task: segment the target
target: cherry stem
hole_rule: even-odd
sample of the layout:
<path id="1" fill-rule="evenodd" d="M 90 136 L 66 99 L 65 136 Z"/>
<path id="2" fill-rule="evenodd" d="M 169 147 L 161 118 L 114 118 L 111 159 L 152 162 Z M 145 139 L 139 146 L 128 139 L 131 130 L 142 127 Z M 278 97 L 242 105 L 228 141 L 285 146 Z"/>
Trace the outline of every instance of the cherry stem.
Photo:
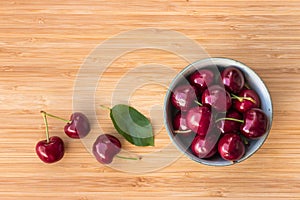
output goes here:
<path id="1" fill-rule="evenodd" d="M 203 104 L 196 100 L 194 102 L 200 106 L 203 106 Z"/>
<path id="2" fill-rule="evenodd" d="M 109 110 L 110 112 L 111 108 L 109 108 L 109 107 L 104 105 L 100 105 L 101 108 L 104 109 Z"/>
<path id="3" fill-rule="evenodd" d="M 248 145 L 249 143 L 247 139 L 242 135 L 241 136 L 241 137 L 245 145 Z"/>
<path id="4" fill-rule="evenodd" d="M 250 86 L 246 83 L 243 85 L 248 89 L 250 89 Z"/>
<path id="5" fill-rule="evenodd" d="M 218 122 L 222 120 L 227 120 L 234 121 L 242 123 L 244 122 L 244 120 L 240 120 L 235 118 L 228 118 L 224 117 L 226 118 L 220 118 L 215 121 L 216 122 Z"/>
<path id="6" fill-rule="evenodd" d="M 193 131 L 189 130 L 174 130 L 174 133 L 179 134 L 185 134 L 190 133 Z"/>
<path id="7" fill-rule="evenodd" d="M 44 121 L 46 128 L 45 126 L 46 134 L 46 138 L 48 144 L 50 142 L 49 133 L 48 124 L 47 117 L 45 112 L 42 112 Z"/>
<path id="8" fill-rule="evenodd" d="M 72 122 L 73 121 L 69 120 L 53 115 L 48 113 L 44 111 L 39 111 L 42 113 L 45 115 L 46 115 L 53 118 L 61 120 L 68 123 Z"/>
<path id="9" fill-rule="evenodd" d="M 248 100 L 254 103 L 256 103 L 256 102 L 253 98 L 249 97 L 240 97 L 236 95 L 232 94 L 231 93 L 232 98 L 231 96 L 232 99 L 236 99 L 240 102 L 242 102 L 244 100 Z"/>
<path id="10" fill-rule="evenodd" d="M 143 159 L 141 157 L 135 158 L 137 157 L 133 158 L 135 157 L 126 157 L 117 155 L 115 156 L 122 159 L 131 160 L 139 160 Z"/>

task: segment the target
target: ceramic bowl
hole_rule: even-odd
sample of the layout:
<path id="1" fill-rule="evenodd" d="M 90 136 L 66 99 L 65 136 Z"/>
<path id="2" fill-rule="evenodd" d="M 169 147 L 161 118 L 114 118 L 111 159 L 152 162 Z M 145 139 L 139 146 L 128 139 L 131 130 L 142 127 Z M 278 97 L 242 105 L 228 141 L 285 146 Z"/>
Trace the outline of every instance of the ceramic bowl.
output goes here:
<path id="1" fill-rule="evenodd" d="M 167 131 L 174 145 L 185 155 L 194 161 L 204 164 L 212 166 L 225 166 L 230 165 L 241 162 L 245 160 L 254 154 L 263 144 L 267 138 L 272 124 L 272 119 L 273 115 L 272 110 L 272 102 L 270 94 L 266 86 L 262 80 L 251 68 L 240 62 L 227 58 L 208 58 L 206 59 L 200 60 L 193 63 L 184 68 L 173 80 L 170 85 L 165 97 L 164 108 L 164 120 Z M 249 85 L 251 89 L 255 90 L 259 96 L 261 101 L 261 108 L 265 113 L 269 120 L 268 128 L 266 132 L 263 136 L 256 140 L 252 140 L 246 148 L 246 152 L 242 158 L 234 162 L 225 160 L 221 158 L 218 154 L 210 158 L 204 159 L 199 158 L 193 154 L 189 147 L 195 135 L 196 134 L 190 134 L 189 136 L 185 136 L 182 134 L 175 134 L 174 132 L 172 123 L 176 110 L 172 105 L 170 99 L 173 89 L 179 85 L 188 83 L 187 77 L 197 70 L 201 69 L 206 68 L 211 70 L 218 75 L 220 75 L 220 71 L 229 66 L 234 66 L 241 70 L 245 77 L 245 81 Z"/>

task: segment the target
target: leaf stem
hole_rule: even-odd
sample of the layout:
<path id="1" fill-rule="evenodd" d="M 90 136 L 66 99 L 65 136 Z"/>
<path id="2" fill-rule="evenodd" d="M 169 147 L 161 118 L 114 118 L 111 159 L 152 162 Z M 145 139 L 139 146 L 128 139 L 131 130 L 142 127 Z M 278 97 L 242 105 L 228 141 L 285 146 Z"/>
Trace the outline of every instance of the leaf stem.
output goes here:
<path id="1" fill-rule="evenodd" d="M 109 107 L 104 105 L 100 105 L 101 108 L 104 109 L 109 110 L 110 112 L 111 108 L 109 108 Z"/>
<path id="2" fill-rule="evenodd" d="M 224 117 L 226 118 L 220 118 L 215 121 L 216 122 L 218 122 L 222 120 L 227 120 L 234 121 L 242 123 L 245 121 L 243 120 L 241 120 L 233 118 L 228 118 Z"/>
<path id="3" fill-rule="evenodd" d="M 48 144 L 50 142 L 49 133 L 48 125 L 47 116 L 45 112 L 42 112 L 43 117 L 45 126 L 47 127 L 45 127 L 46 133 L 46 138 Z"/>
<path id="4" fill-rule="evenodd" d="M 53 115 L 48 113 L 44 111 L 39 111 L 45 115 L 59 120 L 69 123 L 72 121 L 70 120 L 69 120 Z"/>
<path id="5" fill-rule="evenodd" d="M 138 157 L 132 158 L 134 157 L 126 157 L 118 155 L 115 156 L 122 159 L 133 160 L 139 160 L 143 159 L 140 157 L 136 158 Z"/>

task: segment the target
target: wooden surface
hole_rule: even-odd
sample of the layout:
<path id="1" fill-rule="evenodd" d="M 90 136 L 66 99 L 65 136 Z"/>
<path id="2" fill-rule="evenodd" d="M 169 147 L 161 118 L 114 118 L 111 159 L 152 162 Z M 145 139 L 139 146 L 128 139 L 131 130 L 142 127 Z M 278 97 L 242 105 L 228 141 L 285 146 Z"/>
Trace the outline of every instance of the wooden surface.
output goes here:
<path id="1" fill-rule="evenodd" d="M 116 199 L 268 199 L 300 199 L 300 136 L 299 132 L 300 92 L 300 0 L 275 1 L 267 0 L 257 1 L 241 0 L 237 1 L 227 0 L 209 1 L 183 0 L 165 1 L 153 0 L 149 1 L 131 0 L 126 1 L 114 0 L 107 1 L 87 0 L 83 1 L 57 0 L 48 1 L 36 0 L 0 0 L 0 175 L 0 199 L 76 199 L 81 200 Z M 36 156 L 34 148 L 37 141 L 44 138 L 44 126 L 39 110 L 44 110 L 68 118 L 72 110 L 72 96 L 77 73 L 84 60 L 95 47 L 106 39 L 125 31 L 146 27 L 151 27 L 175 30 L 200 43 L 210 56 L 230 57 L 245 63 L 253 68 L 263 79 L 269 88 L 274 103 L 274 120 L 272 129 L 267 141 L 255 155 L 242 163 L 228 167 L 208 167 L 194 162 L 183 156 L 169 165 L 153 172 L 136 174 L 123 172 L 101 165 L 96 162 L 80 140 L 69 140 L 63 133 L 63 122 L 49 119 L 51 134 L 61 136 L 66 142 L 66 153 L 62 161 L 52 165 L 43 164 Z M 113 62 L 104 74 L 96 91 L 96 105 L 105 104 L 109 105 L 113 89 L 124 74 L 142 64 L 155 63 L 163 64 L 179 72 L 188 62 L 170 53 L 157 50 L 142 50 L 126 54 Z M 162 105 L 166 88 L 158 85 L 144 85 L 135 91 L 130 98 L 130 103 L 150 117 L 149 110 L 153 105 Z M 162 128 L 157 136 L 155 148 L 136 148 L 123 141 L 125 150 L 142 153 L 158 150 L 171 142 Z M 98 120 L 106 133 L 114 133 L 106 111 L 96 109 Z M 156 162 L 161 162 L 162 158 L 158 156 Z"/>

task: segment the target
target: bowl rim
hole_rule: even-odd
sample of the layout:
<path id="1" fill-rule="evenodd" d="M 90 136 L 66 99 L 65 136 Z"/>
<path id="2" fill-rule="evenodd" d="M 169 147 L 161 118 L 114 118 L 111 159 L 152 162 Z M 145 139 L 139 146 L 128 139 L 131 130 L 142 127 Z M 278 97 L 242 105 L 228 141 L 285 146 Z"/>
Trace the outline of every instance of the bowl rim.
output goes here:
<path id="1" fill-rule="evenodd" d="M 241 62 L 234 59 L 223 57 L 211 57 L 207 58 L 201 59 L 189 64 L 185 67 L 178 73 L 176 75 L 172 80 L 167 90 L 164 101 L 164 105 L 163 109 L 164 115 L 164 125 L 171 140 L 178 150 L 190 159 L 198 163 L 210 166 L 229 166 L 246 160 L 255 154 L 262 146 L 265 142 L 268 137 L 272 127 L 273 117 L 273 103 L 268 87 L 258 74 L 251 68 L 247 65 Z M 229 62 L 233 62 L 237 64 L 232 66 L 241 66 L 246 69 L 250 72 L 254 74 L 262 83 L 265 88 L 267 97 L 270 100 L 269 121 L 267 130 L 263 138 L 259 138 L 258 140 L 262 140 L 259 143 L 250 154 L 244 156 L 240 159 L 236 161 L 229 161 L 225 160 L 222 162 L 214 163 L 206 159 L 197 158 L 196 156 L 192 156 L 185 152 L 188 148 L 184 149 L 175 141 L 174 136 L 169 126 L 170 123 L 167 118 L 168 112 L 169 99 L 171 95 L 173 87 L 174 89 L 178 83 L 178 80 L 187 73 L 190 68 L 193 67 L 197 68 L 198 63 L 204 63 L 209 61 L 212 63 L 219 61 L 224 61 L 224 63 Z"/>

